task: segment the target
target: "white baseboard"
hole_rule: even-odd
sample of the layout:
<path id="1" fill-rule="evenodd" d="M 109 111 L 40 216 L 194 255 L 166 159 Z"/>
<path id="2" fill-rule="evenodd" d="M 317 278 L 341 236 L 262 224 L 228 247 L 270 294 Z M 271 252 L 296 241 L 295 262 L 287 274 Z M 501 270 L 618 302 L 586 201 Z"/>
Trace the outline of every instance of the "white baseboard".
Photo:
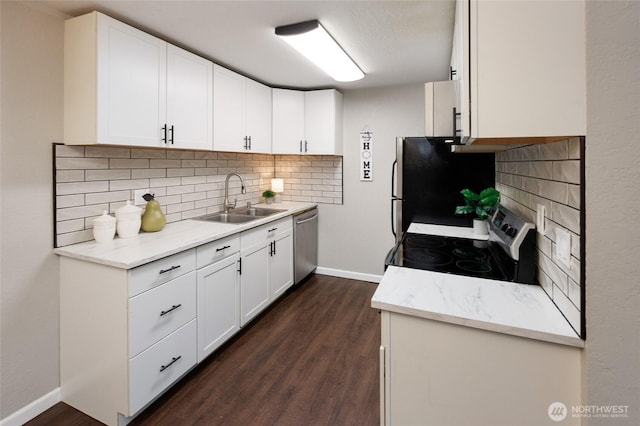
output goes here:
<path id="1" fill-rule="evenodd" d="M 27 405 L 0 421 L 0 426 L 19 426 L 31 420 L 43 412 L 47 410 L 56 404 L 61 401 L 61 396 L 60 389 L 59 387 Z"/>
<path id="2" fill-rule="evenodd" d="M 381 275 L 369 274 L 343 270 L 321 267 L 317 267 L 315 272 L 318 274 L 338 277 L 357 280 L 366 281 L 375 283 L 379 283 L 383 277 Z"/>

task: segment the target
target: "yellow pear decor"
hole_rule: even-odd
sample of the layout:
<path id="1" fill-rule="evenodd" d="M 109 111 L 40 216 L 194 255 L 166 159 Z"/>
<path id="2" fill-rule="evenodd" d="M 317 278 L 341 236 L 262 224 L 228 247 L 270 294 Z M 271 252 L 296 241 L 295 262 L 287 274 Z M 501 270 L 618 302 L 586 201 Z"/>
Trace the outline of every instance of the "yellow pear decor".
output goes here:
<path id="1" fill-rule="evenodd" d="M 166 218 L 161 209 L 159 202 L 154 199 L 154 194 L 146 194 L 142 196 L 147 202 L 144 214 L 143 213 L 142 220 L 141 229 L 146 232 L 154 232 L 159 231 L 166 225 Z"/>

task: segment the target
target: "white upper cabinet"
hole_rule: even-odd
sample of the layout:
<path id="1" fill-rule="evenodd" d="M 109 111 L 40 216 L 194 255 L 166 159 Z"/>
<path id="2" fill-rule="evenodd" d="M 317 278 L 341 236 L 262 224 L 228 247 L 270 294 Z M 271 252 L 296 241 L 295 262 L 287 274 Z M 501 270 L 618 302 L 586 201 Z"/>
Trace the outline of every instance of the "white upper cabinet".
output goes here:
<path id="1" fill-rule="evenodd" d="M 299 154 L 342 155 L 342 94 L 333 89 L 312 91 L 305 92 L 285 89 L 273 89 L 273 154 Z"/>
<path id="2" fill-rule="evenodd" d="M 214 149 L 220 151 L 267 153 L 271 153 L 271 88 L 220 66 L 214 65 Z"/>
<path id="3" fill-rule="evenodd" d="M 581 1 L 561 1 L 555 2 L 526 0 L 511 2 L 458 0 L 457 4 L 452 63 L 456 70 L 454 78 L 463 80 L 459 91 L 463 133 L 471 139 L 514 138 L 543 138 L 586 135 L 585 12 L 585 3 Z M 471 37 L 464 36 L 467 30 Z"/>
<path id="4" fill-rule="evenodd" d="M 143 32 L 97 12 L 92 13 L 65 21 L 64 86 L 64 143 L 69 144 L 109 144 L 137 146 L 212 149 L 212 63 Z"/>
<path id="5" fill-rule="evenodd" d="M 168 45 L 167 56 L 167 119 L 169 143 L 180 148 L 211 150 L 213 137 L 213 63 L 205 59 L 172 45 Z"/>

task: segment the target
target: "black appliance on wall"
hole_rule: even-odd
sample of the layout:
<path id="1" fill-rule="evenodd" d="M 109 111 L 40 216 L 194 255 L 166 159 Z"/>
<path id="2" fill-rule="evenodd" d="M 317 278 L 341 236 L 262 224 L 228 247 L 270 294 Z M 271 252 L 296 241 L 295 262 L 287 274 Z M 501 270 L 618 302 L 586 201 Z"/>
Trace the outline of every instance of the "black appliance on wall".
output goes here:
<path id="1" fill-rule="evenodd" d="M 397 138 L 397 155 L 392 176 L 392 230 L 396 238 L 396 244 L 385 259 L 385 266 L 396 266 L 528 284 L 535 284 L 535 227 L 517 214 L 500 204 L 489 222 L 489 235 L 484 240 L 457 236 L 455 231 L 450 236 L 440 228 L 437 235 L 433 235 L 433 227 L 420 225 L 445 225 L 457 227 L 471 227 L 473 217 L 454 215 L 455 207 L 464 202 L 459 190 L 466 188 L 478 192 L 495 184 L 495 158 L 493 153 L 452 154 L 449 145 L 426 138 Z"/>
<path id="2" fill-rule="evenodd" d="M 440 141 L 423 137 L 399 137 L 396 141 L 396 159 L 393 166 L 392 177 L 392 196 L 391 209 L 392 231 L 397 241 L 412 222 L 459 226 L 472 226 L 472 217 L 468 215 L 454 215 L 455 207 L 465 203 L 460 191 L 466 187 L 478 193 L 485 188 L 495 186 L 495 153 L 470 153 L 460 154 L 451 152 L 451 145 Z"/>

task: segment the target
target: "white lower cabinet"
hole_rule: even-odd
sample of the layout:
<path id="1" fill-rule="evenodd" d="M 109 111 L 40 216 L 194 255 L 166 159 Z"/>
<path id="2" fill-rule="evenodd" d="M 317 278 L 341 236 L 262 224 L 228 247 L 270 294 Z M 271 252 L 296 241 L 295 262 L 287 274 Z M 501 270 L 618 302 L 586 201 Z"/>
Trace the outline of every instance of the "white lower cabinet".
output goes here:
<path id="1" fill-rule="evenodd" d="M 281 294 L 293 284 L 293 241 L 292 237 L 293 229 L 291 216 L 241 233 L 241 304 L 241 326 L 245 325 Z"/>
<path id="2" fill-rule="evenodd" d="M 197 280 L 198 326 L 198 363 L 203 360 L 220 346 L 240 329 L 239 300 L 240 296 L 239 277 L 239 237 L 235 236 L 230 239 L 218 241 L 197 248 L 198 262 Z M 207 263 L 201 267 L 202 263 Z"/>
<path id="3" fill-rule="evenodd" d="M 192 368 L 196 363 L 196 318 L 129 361 L 130 379 L 130 412 L 136 413 Z"/>
<path id="4" fill-rule="evenodd" d="M 581 350 L 577 348 L 401 314 L 382 311 L 381 324 L 380 370 L 381 400 L 381 425 L 528 425 L 533 426 L 554 424 L 548 410 L 552 402 L 562 402 L 567 407 L 581 405 Z M 568 415 L 562 424 L 580 425 L 580 418 Z"/>
<path id="5" fill-rule="evenodd" d="M 127 423 L 199 362 L 206 358 L 293 284 L 293 236 L 292 217 L 290 216 L 155 261 L 129 270 L 64 256 L 60 257 L 60 360 L 61 400 L 66 403 L 108 425 L 122 425 Z"/>

